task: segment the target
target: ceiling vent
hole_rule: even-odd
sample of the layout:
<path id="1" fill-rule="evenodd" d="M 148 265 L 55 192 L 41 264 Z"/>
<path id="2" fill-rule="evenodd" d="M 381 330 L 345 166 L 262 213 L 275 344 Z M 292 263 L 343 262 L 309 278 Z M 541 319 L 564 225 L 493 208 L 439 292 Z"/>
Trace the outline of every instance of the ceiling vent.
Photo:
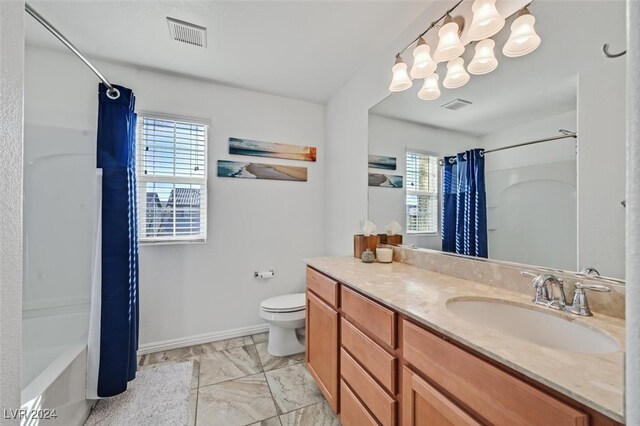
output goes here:
<path id="1" fill-rule="evenodd" d="M 440 107 L 447 109 L 455 111 L 459 110 L 466 107 L 473 104 L 472 103 L 472 102 L 466 100 L 460 99 L 456 99 L 443 105 Z"/>
<path id="2" fill-rule="evenodd" d="M 173 18 L 167 17 L 169 27 L 170 35 L 173 40 L 189 44 L 194 46 L 205 47 L 207 46 L 206 28 L 190 23 Z"/>

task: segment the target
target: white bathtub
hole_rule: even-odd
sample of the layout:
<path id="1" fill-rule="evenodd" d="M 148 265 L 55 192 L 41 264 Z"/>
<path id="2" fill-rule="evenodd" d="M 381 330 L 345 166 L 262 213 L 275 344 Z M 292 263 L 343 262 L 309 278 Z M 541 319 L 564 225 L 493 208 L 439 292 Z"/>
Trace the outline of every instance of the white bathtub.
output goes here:
<path id="1" fill-rule="evenodd" d="M 39 424 L 72 426 L 84 424 L 93 402 L 85 399 L 86 383 L 87 332 L 89 320 L 88 306 L 66 310 L 68 312 L 49 315 L 40 315 L 23 318 L 22 381 L 21 408 L 27 410 L 47 410 L 51 413 L 55 410 L 56 417 L 45 420 L 31 419 L 22 421 L 22 425 L 35 425 Z"/>

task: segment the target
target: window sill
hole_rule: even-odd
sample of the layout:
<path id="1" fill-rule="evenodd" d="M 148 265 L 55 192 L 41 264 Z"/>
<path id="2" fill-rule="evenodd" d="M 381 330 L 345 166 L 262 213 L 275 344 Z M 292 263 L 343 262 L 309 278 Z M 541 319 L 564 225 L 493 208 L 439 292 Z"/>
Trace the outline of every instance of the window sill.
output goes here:
<path id="1" fill-rule="evenodd" d="M 413 231 L 407 231 L 407 235 L 416 236 L 437 236 L 440 235 L 436 232 L 431 232 Z"/>
<path id="2" fill-rule="evenodd" d="M 206 239 L 200 239 L 196 240 L 171 240 L 149 241 L 139 241 L 139 247 L 146 246 L 170 245 L 180 245 L 199 244 L 203 244 L 207 242 Z"/>

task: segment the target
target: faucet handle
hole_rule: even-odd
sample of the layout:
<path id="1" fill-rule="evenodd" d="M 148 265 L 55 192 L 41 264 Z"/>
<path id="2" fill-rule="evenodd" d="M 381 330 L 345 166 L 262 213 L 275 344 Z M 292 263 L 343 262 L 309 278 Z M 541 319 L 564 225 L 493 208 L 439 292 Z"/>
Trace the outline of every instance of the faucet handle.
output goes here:
<path id="1" fill-rule="evenodd" d="M 575 314 L 583 316 L 591 316 L 592 314 L 588 304 L 587 298 L 584 290 L 590 290 L 602 292 L 608 292 L 612 289 L 606 286 L 597 284 L 585 284 L 578 282 L 575 285 L 576 289 L 574 294 L 573 301 L 570 311 Z"/>
<path id="2" fill-rule="evenodd" d="M 576 289 L 583 290 L 589 290 L 601 292 L 609 292 L 611 291 L 610 287 L 604 285 L 596 284 L 584 284 L 580 282 L 579 282 L 575 284 L 576 288 Z"/>

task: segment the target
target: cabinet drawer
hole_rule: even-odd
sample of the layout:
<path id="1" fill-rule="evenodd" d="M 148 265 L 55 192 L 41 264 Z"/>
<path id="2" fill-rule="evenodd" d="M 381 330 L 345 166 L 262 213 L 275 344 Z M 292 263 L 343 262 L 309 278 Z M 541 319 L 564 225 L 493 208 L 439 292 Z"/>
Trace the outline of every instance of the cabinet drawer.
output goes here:
<path id="1" fill-rule="evenodd" d="M 357 323 L 361 329 L 392 349 L 396 347 L 396 314 L 391 310 L 353 291 L 342 286 L 341 293 L 341 298 L 342 312 L 351 320 Z"/>
<path id="2" fill-rule="evenodd" d="M 335 309 L 337 309 L 338 303 L 338 289 L 339 287 L 337 282 L 322 274 L 308 267 L 307 268 L 306 278 L 307 284 L 307 288 L 312 291 L 323 300 Z"/>
<path id="3" fill-rule="evenodd" d="M 395 372 L 396 358 L 390 354 L 365 335 L 346 319 L 342 318 L 341 323 L 341 338 L 342 346 L 376 379 L 389 391 L 395 395 L 396 387 Z"/>
<path id="4" fill-rule="evenodd" d="M 344 349 L 341 349 L 341 375 L 345 382 L 352 388 L 354 392 L 382 425 L 387 426 L 391 426 L 395 425 L 396 413 L 396 403 L 395 399 L 388 395 L 366 372 Z"/>
<path id="5" fill-rule="evenodd" d="M 579 426 L 588 425 L 588 415 L 550 396 L 458 347 L 403 319 L 402 327 L 404 359 L 470 409 L 489 423 L 499 425 L 530 425 Z"/>
<path id="6" fill-rule="evenodd" d="M 341 405 L 340 421 L 342 426 L 378 426 L 377 422 L 360 402 L 349 387 L 344 381 L 341 381 L 340 388 L 340 407 Z"/>

